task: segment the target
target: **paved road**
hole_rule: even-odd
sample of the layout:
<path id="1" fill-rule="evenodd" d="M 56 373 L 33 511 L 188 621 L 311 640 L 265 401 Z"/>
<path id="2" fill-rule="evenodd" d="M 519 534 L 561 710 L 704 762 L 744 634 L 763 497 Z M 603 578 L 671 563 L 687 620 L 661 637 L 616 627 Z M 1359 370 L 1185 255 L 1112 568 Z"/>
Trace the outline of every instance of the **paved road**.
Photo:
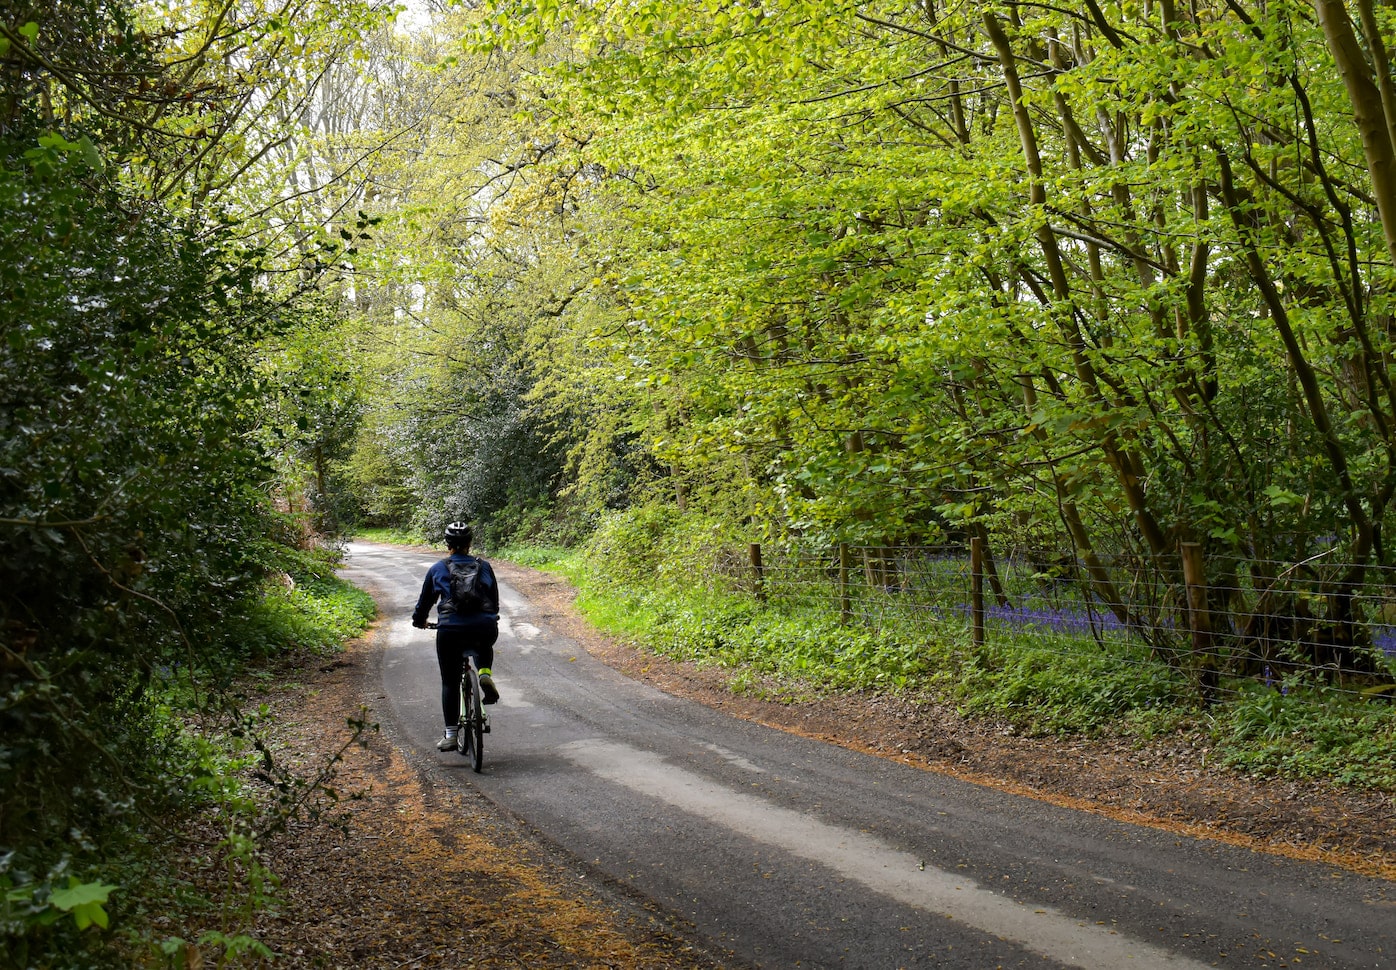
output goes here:
<path id="1" fill-rule="evenodd" d="M 591 870 L 627 884 L 697 928 L 715 949 L 761 967 L 1117 968 L 1194 967 L 1396 968 L 1396 886 L 1325 866 L 1302 863 L 1119 823 L 1002 793 L 737 720 L 626 679 L 547 628 L 546 618 L 506 585 L 495 671 L 503 694 L 486 741 L 484 774 L 473 774 L 458 755 L 434 755 L 460 769 L 451 776 L 526 821 Z M 374 593 L 386 617 L 383 686 L 400 733 L 430 750 L 441 729 L 431 634 L 412 629 L 407 618 L 432 555 L 355 543 L 346 576 Z"/>

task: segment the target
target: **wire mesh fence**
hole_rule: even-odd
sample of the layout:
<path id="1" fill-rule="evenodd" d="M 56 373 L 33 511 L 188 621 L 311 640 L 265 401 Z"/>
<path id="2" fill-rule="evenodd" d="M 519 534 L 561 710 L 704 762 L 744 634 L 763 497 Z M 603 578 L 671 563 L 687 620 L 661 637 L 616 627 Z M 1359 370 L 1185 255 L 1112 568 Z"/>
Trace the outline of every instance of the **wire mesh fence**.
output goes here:
<path id="1" fill-rule="evenodd" d="M 724 582 L 778 608 L 818 614 L 837 614 L 843 623 L 907 636 L 957 636 L 987 651 L 1013 645 L 1060 653 L 1109 654 L 1117 661 L 1156 669 L 1167 666 L 1209 702 L 1248 683 L 1266 684 L 1281 692 L 1301 683 L 1349 694 L 1390 699 L 1396 694 L 1396 568 L 1342 563 L 1322 554 L 1299 562 L 1201 559 L 1201 547 L 1183 547 L 1173 556 L 1078 557 L 1020 549 L 997 559 L 970 547 L 841 546 L 821 551 L 753 545 L 747 551 L 728 550 L 717 565 Z"/>

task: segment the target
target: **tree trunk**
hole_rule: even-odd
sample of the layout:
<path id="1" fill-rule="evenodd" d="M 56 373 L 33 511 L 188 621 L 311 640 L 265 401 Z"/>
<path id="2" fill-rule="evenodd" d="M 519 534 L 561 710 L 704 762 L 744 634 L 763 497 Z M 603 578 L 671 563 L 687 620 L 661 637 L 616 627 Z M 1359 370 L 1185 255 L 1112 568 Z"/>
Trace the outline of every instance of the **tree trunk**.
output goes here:
<path id="1" fill-rule="evenodd" d="M 1315 10 L 1339 74 L 1345 85 L 1362 142 L 1389 256 L 1396 264 L 1396 149 L 1393 145 L 1392 121 L 1386 113 L 1383 95 L 1357 36 L 1343 0 L 1315 0 Z M 1380 35 L 1376 33 L 1377 48 L 1384 60 L 1384 48 L 1380 46 Z M 1364 19 L 1372 18 L 1371 10 L 1364 10 Z M 1359 0 L 1364 5 L 1371 0 Z"/>

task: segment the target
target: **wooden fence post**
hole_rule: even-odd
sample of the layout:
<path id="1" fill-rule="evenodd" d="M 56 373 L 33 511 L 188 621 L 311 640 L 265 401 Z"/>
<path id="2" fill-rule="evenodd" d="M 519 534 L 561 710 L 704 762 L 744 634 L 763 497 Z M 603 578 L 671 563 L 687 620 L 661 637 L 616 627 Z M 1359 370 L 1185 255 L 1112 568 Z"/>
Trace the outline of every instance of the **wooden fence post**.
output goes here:
<path id="1" fill-rule="evenodd" d="M 1210 622 L 1203 550 L 1200 543 L 1181 542 L 1179 546 L 1183 570 L 1194 666 L 1197 673 L 1199 690 L 1204 706 L 1215 702 L 1219 678 Z"/>
<path id="2" fill-rule="evenodd" d="M 851 561 L 851 555 L 847 543 L 838 543 L 838 577 L 840 608 L 840 623 L 845 626 L 850 622 L 852 613 L 851 595 L 849 589 L 849 576 Z"/>
<path id="3" fill-rule="evenodd" d="M 756 597 L 764 605 L 767 601 L 766 591 L 764 583 L 764 572 L 761 547 L 759 543 L 749 543 L 749 557 L 754 577 Z"/>
<path id="4" fill-rule="evenodd" d="M 973 536 L 970 542 L 972 629 L 972 643 L 976 649 L 981 648 L 985 641 L 984 565 L 984 541 L 978 536 Z"/>

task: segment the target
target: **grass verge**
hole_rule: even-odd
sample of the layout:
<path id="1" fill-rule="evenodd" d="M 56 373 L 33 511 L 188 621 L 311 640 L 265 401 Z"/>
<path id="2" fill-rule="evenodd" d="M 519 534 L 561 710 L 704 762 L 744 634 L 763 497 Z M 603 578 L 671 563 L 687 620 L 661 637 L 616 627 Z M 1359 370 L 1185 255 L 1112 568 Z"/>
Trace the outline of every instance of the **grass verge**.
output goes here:
<path id="1" fill-rule="evenodd" d="M 354 537 L 366 541 L 394 545 L 420 545 L 428 541 L 421 535 L 406 529 L 375 527 L 362 527 L 356 530 Z"/>
<path id="2" fill-rule="evenodd" d="M 734 690 L 772 676 L 788 682 L 796 694 L 823 691 L 913 692 L 954 706 L 967 715 L 993 719 L 1021 733 L 1066 736 L 1113 735 L 1147 743 L 1166 735 L 1210 744 L 1223 764 L 1244 773 L 1375 791 L 1396 791 L 1396 708 L 1382 699 L 1365 700 L 1313 680 L 1266 685 L 1243 682 L 1216 704 L 1202 707 L 1189 680 L 1142 649 L 1112 644 L 1108 651 L 1093 639 L 1046 630 L 1022 630 L 973 648 L 963 616 L 881 613 L 875 626 L 841 622 L 837 612 L 791 602 L 765 602 L 696 573 L 686 584 L 642 579 L 675 570 L 612 568 L 615 551 L 522 547 L 500 550 L 502 559 L 562 574 L 579 589 L 577 605 L 599 629 L 669 658 L 732 669 Z"/>

